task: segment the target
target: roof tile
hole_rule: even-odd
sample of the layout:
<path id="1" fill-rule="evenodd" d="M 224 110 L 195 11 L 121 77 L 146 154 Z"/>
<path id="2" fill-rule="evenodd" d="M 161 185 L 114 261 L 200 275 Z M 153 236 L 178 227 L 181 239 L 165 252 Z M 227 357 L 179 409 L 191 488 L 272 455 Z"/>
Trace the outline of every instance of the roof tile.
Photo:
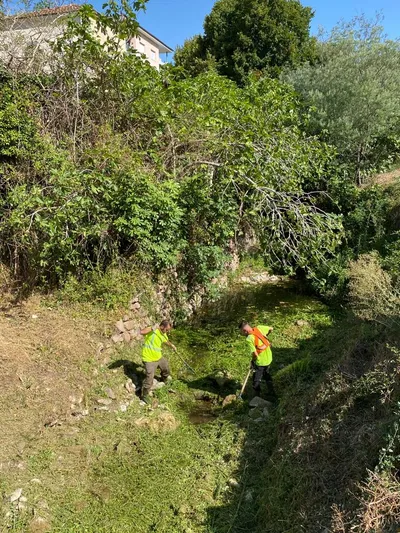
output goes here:
<path id="1" fill-rule="evenodd" d="M 37 11 L 33 11 L 19 14 L 15 17 L 20 18 L 29 18 L 50 15 L 67 14 L 79 10 L 81 6 L 77 4 L 67 4 L 69 5 L 64 5 L 52 8 L 45 8 Z"/>

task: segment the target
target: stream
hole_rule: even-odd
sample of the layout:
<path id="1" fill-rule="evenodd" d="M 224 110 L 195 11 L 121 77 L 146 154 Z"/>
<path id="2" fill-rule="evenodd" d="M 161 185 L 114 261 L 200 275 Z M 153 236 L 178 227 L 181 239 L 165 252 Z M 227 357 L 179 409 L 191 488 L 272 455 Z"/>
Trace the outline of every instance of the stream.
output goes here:
<path id="1" fill-rule="evenodd" d="M 245 276 L 214 303 L 204 306 L 189 323 L 178 325 L 170 334 L 171 341 L 179 348 L 177 354 L 165 348 L 165 355 L 170 362 L 173 382 L 155 392 L 156 405 L 150 408 L 134 402 L 128 411 L 113 418 L 99 416 L 92 419 L 75 439 L 87 452 L 92 492 L 73 490 L 63 495 L 54 522 L 54 533 L 74 533 L 80 531 L 103 533 L 151 533 L 253 533 L 267 530 L 259 527 L 264 504 L 260 488 L 265 486 L 270 457 L 274 453 L 282 414 L 291 402 L 292 380 L 297 367 L 307 367 L 311 344 L 315 339 L 321 342 L 321 331 L 332 326 L 332 317 L 329 309 L 294 281 L 269 276 L 259 272 Z M 248 371 L 250 357 L 245 340 L 239 333 L 238 324 L 243 318 L 253 325 L 267 325 L 275 327 L 270 337 L 273 354 L 272 373 L 279 401 L 264 408 L 249 408 L 249 402 L 253 394 L 250 382 L 241 400 L 235 398 Z M 140 349 L 135 352 L 126 352 L 133 368 L 140 367 Z M 234 394 L 232 403 L 223 406 L 223 399 Z M 116 387 L 120 375 L 112 374 Z M 260 395 L 268 401 L 265 387 Z M 106 499 L 98 496 L 107 493 Z M 192 372 L 182 360 L 192 367 Z"/>

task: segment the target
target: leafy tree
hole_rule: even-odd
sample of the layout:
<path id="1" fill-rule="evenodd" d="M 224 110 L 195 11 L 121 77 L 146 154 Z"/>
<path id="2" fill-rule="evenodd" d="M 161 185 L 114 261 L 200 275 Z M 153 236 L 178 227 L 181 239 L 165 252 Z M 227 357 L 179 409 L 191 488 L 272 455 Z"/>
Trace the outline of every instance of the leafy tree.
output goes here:
<path id="1" fill-rule="evenodd" d="M 362 17 L 358 17 L 348 24 L 343 24 L 333 29 L 327 39 L 318 44 L 320 62 L 313 65 L 308 64 L 286 74 L 284 78 L 292 83 L 310 107 L 310 118 L 309 127 L 312 134 L 320 134 L 323 138 L 336 146 L 343 161 L 352 163 L 358 183 L 362 182 L 365 175 L 375 166 L 382 162 L 387 153 L 386 147 L 395 152 L 400 133 L 400 42 L 385 39 L 382 27 L 375 23 L 371 23 Z"/>
<path id="2" fill-rule="evenodd" d="M 319 194 L 304 192 L 304 184 L 324 174 L 326 162 L 330 157 L 330 150 L 315 139 L 309 139 L 300 131 L 296 109 L 297 102 L 293 92 L 279 82 L 268 79 L 253 80 L 242 90 L 233 83 L 213 73 L 208 73 L 193 79 L 188 79 L 170 87 L 174 98 L 168 106 L 175 118 L 166 131 L 168 136 L 160 139 L 165 147 L 168 143 L 166 162 L 170 161 L 170 171 L 180 180 L 193 176 L 189 198 L 185 205 L 194 203 L 196 207 L 193 227 L 199 242 L 220 245 L 241 232 L 244 227 L 252 227 L 257 233 L 268 261 L 284 263 L 288 267 L 300 264 L 310 267 L 313 261 L 317 262 L 335 249 L 340 233 L 340 221 L 337 217 L 328 215 L 318 208 Z M 200 187 L 196 194 L 195 186 Z"/>
<path id="3" fill-rule="evenodd" d="M 81 5 L 77 16 L 69 18 L 66 30 L 56 43 L 55 48 L 58 52 L 67 53 L 70 58 L 79 51 L 83 54 L 83 57 L 95 61 L 100 56 L 108 55 L 110 62 L 120 56 L 122 50 L 121 45 L 126 39 L 136 34 L 138 25 L 136 14 L 140 9 L 145 9 L 147 0 L 109 0 L 102 5 L 103 11 L 99 12 L 90 4 Z"/>
<path id="4" fill-rule="evenodd" d="M 177 47 L 174 57 L 175 63 L 179 67 L 183 68 L 184 72 L 190 76 L 195 76 L 208 70 L 215 69 L 216 66 L 214 57 L 206 50 L 205 46 L 204 37 L 200 35 L 195 36 L 186 40 L 182 47 Z"/>
<path id="5" fill-rule="evenodd" d="M 136 263 L 154 274 L 173 266 L 192 288 L 207 284 L 222 270 L 229 259 L 229 251 L 247 230 L 258 235 L 261 249 L 270 263 L 278 263 L 292 269 L 299 265 L 308 270 L 334 253 L 341 236 L 341 218 L 321 210 L 321 196 L 312 185 L 323 180 L 327 163 L 332 157 L 331 150 L 317 139 L 308 137 L 301 131 L 297 97 L 293 90 L 276 79 L 251 77 L 244 88 L 211 70 L 193 78 L 181 78 L 180 69 L 168 68 L 169 81 L 134 53 L 120 53 L 121 37 L 137 24 L 134 17 L 121 26 L 120 31 L 101 42 L 92 34 L 93 23 L 102 31 L 119 23 L 119 4 L 113 4 L 102 15 L 94 13 L 88 5 L 82 8 L 79 21 L 71 20 L 66 33 L 55 46 L 51 74 L 42 75 L 39 80 L 25 77 L 20 81 L 32 89 L 21 94 L 20 115 L 6 92 L 4 103 L 9 119 L 1 134 L 12 141 L 7 163 L 14 165 L 8 179 L 0 198 L 0 255 L 20 278 L 35 283 L 61 283 L 72 275 L 80 278 L 92 270 L 101 272 L 117 262 Z M 42 150 L 33 150 L 28 141 L 38 138 L 42 136 Z M 15 164 L 16 158 L 25 160 L 29 173 Z M 22 131 L 26 137 L 26 146 L 17 142 Z M 19 118 L 31 127 L 24 131 Z"/>
<path id="6" fill-rule="evenodd" d="M 244 83 L 249 72 L 267 70 L 271 73 L 278 73 L 283 66 L 288 65 L 293 66 L 314 58 L 315 40 L 309 36 L 309 27 L 313 13 L 310 8 L 302 6 L 299 0 L 218 0 L 205 20 L 204 27 L 204 36 L 198 36 L 186 42 L 183 47 L 177 51 L 175 58 L 176 64 L 186 68 L 190 74 L 203 69 L 205 60 L 210 56 L 214 58 L 219 72 L 240 84 Z"/>

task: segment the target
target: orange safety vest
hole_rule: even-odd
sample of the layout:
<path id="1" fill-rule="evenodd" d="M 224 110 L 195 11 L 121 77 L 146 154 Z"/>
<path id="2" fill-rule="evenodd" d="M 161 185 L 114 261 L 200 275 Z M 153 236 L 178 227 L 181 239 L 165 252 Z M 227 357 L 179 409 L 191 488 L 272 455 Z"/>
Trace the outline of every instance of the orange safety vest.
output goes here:
<path id="1" fill-rule="evenodd" d="M 264 336 L 258 328 L 253 328 L 252 335 L 254 336 L 255 350 L 257 354 L 258 355 L 264 351 L 269 347 L 271 346 L 271 344 L 268 339 Z"/>

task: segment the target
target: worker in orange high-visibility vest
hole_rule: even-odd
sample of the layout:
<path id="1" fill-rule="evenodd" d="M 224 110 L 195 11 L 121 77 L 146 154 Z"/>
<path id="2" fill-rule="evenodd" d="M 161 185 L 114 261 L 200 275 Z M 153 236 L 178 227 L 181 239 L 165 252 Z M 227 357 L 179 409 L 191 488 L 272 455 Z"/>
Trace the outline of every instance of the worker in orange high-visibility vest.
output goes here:
<path id="1" fill-rule="evenodd" d="M 239 328 L 242 335 L 246 336 L 246 341 L 252 357 L 252 365 L 254 370 L 253 377 L 253 388 L 257 396 L 259 396 L 261 391 L 261 383 L 263 378 L 266 382 L 269 394 L 275 396 L 272 378 L 270 372 L 270 366 L 272 362 L 272 355 L 271 344 L 267 337 L 273 330 L 273 327 L 264 325 L 259 325 L 253 328 L 247 321 L 243 321 L 239 324 Z"/>

